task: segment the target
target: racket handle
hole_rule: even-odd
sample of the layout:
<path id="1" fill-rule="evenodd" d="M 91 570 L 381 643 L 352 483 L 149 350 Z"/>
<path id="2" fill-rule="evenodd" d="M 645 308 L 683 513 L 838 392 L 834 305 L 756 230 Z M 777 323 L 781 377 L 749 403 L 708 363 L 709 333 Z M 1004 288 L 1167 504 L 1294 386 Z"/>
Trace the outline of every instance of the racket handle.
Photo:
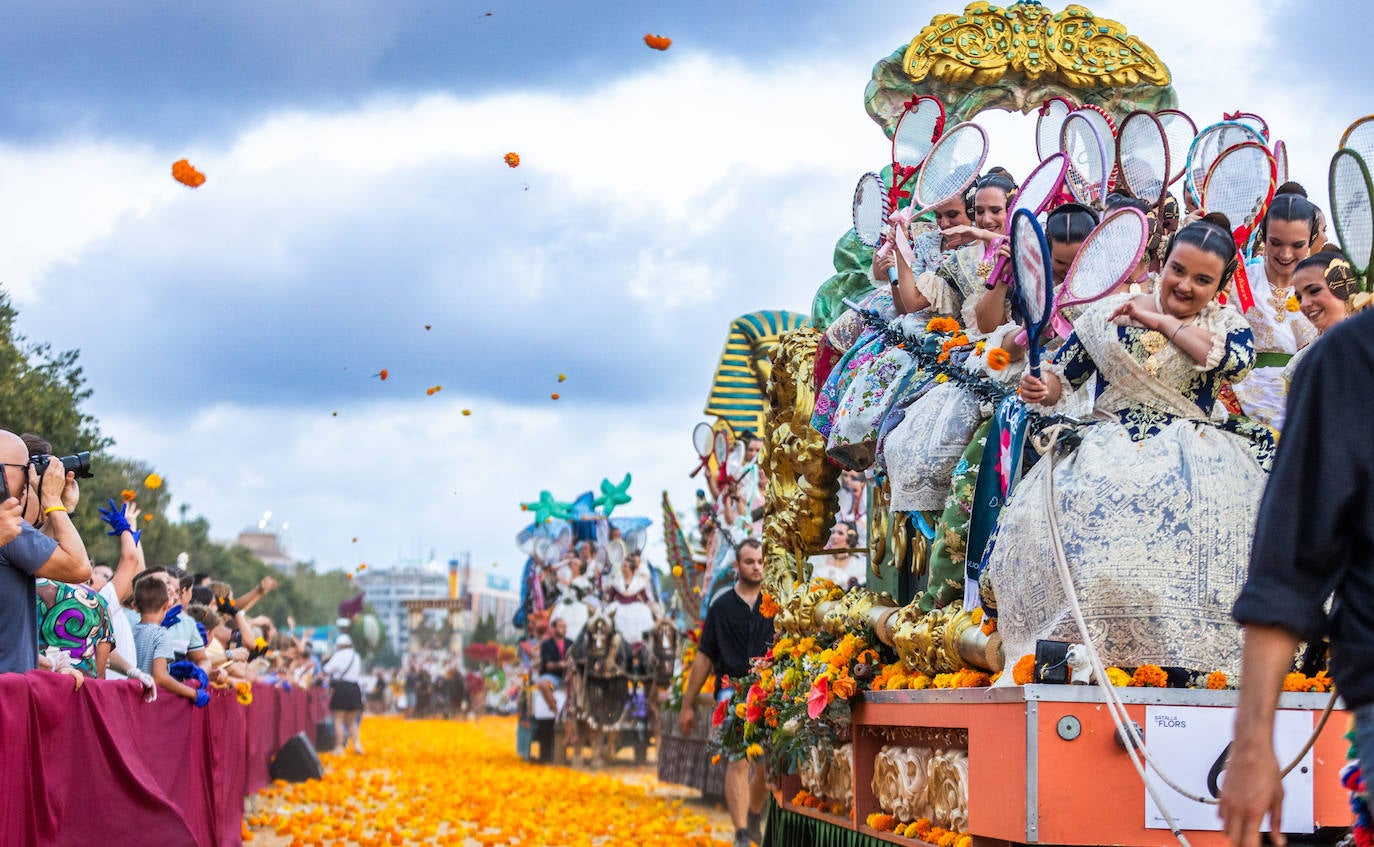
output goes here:
<path id="1" fill-rule="evenodd" d="M 989 290 L 993 290 L 1005 274 L 1007 261 L 1005 257 L 998 256 L 984 286 Z M 1005 237 L 997 241 L 992 249 L 994 252 L 999 249 L 1004 242 L 1005 244 Z"/>
<path id="2" fill-rule="evenodd" d="M 1030 375 L 1037 379 L 1041 379 L 1040 356 L 1040 346 L 1037 339 L 1028 339 L 1028 354 Z"/>
<path id="3" fill-rule="evenodd" d="M 892 285 L 898 284 L 898 272 L 894 263 L 894 265 L 888 269 L 888 274 L 889 280 Z"/>

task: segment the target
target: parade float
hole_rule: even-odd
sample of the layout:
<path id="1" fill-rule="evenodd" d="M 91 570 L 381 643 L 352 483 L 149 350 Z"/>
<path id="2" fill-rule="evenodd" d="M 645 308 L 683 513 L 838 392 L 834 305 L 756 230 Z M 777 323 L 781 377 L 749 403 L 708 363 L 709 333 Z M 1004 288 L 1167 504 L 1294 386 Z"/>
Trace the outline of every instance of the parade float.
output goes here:
<path id="1" fill-rule="evenodd" d="M 587 490 L 572 501 L 559 501 L 545 489 L 536 501 L 520 504 L 533 521 L 516 536 L 517 545 L 527 558 L 522 577 L 521 608 L 514 622 L 526 631 L 531 680 L 538 675 L 538 642 L 550 634 L 550 624 L 560 619 L 566 626 L 570 664 L 563 687 L 555 692 L 555 709 L 528 683 L 521 705 L 522 730 L 519 747 L 528 756 L 531 741 L 539 742 L 542 760 L 557 762 L 586 760 L 595 765 L 607 763 L 623 748 L 632 748 L 635 762 L 644 763 L 653 740 L 659 694 L 669 682 L 677 654 L 677 627 L 663 612 L 665 600 L 662 574 L 643 557 L 651 519 L 613 514 L 617 507 L 630 503 L 630 473 L 618 483 L 603 479 L 596 494 Z"/>
<path id="2" fill-rule="evenodd" d="M 1224 772 L 1236 701 L 1234 666 L 1181 674 L 1152 664 L 1105 667 L 1091 658 L 1082 637 L 1036 644 L 1034 654 L 1006 655 L 990 594 L 965 603 L 963 579 L 932 602 L 928 565 L 933 555 L 969 563 L 968 532 L 951 532 L 940 515 L 895 509 L 885 470 L 850 461 L 848 469 L 866 471 L 866 585 L 847 589 L 812 577 L 811 558 L 824 554 L 839 505 L 841 467 L 814 423 L 820 386 L 836 363 L 827 332 L 840 321 L 877 323 L 857 304 L 879 287 L 871 283 L 872 244 L 852 230 L 836 244 L 834 275 L 819 288 L 807 324 L 787 330 L 770 343 L 763 455 L 768 480 L 764 520 L 765 612 L 774 618 L 777 642 L 711 717 L 718 743 L 700 748 L 697 773 L 674 780 L 703 786 L 723 756 L 765 762 L 773 789 L 767 845 L 971 844 L 1225 844 L 1215 803 Z M 1123 26 L 1073 4 L 1058 12 L 1032 1 L 1002 8 L 978 1 L 959 14 L 938 15 L 908 43 L 877 64 L 864 95 L 868 113 L 889 136 L 920 98 L 936 98 L 944 118 L 933 134 L 991 108 L 1029 114 L 1090 107 L 1114 127 L 1133 111 L 1172 111 L 1178 103 L 1165 62 Z M 1347 760 L 1346 723 L 1323 670 L 1291 673 L 1280 700 L 1275 743 L 1282 764 L 1293 763 L 1285 778 L 1284 831 L 1318 842 L 1334 842 L 1352 820 L 1340 773 Z M 923 361 L 937 383 L 959 379 L 993 408 L 1015 388 L 971 376 L 948 361 L 952 347 L 982 357 L 985 350 L 932 320 L 920 339 L 888 337 Z M 889 166 L 881 176 L 886 187 L 902 177 Z M 1047 417 L 1032 422 L 1032 435 L 1054 425 Z M 720 474 L 725 454 L 701 462 Z"/>

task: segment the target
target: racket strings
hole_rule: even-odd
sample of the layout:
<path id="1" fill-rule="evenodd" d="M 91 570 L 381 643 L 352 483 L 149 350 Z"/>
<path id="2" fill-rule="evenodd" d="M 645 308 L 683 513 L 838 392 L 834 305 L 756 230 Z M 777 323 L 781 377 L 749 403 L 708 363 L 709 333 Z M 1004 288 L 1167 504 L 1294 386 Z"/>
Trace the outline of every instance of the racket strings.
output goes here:
<path id="1" fill-rule="evenodd" d="M 974 125 L 967 125 L 956 128 L 939 141 L 930 154 L 917 179 L 915 201 L 922 208 L 929 208 L 957 195 L 973 181 L 986 154 L 986 139 Z"/>
<path id="2" fill-rule="evenodd" d="M 899 121 L 893 135 L 894 162 L 905 167 L 918 167 L 934 145 L 934 134 L 942 115 L 938 108 L 922 100 L 915 108 L 905 112 Z"/>
<path id="3" fill-rule="evenodd" d="M 1186 167 L 1188 188 L 1194 197 L 1200 197 L 1203 186 L 1209 172 L 1221 155 L 1234 146 L 1249 141 L 1264 145 L 1262 137 L 1250 126 L 1238 123 L 1222 123 L 1212 125 L 1198 134 L 1189 150 Z"/>
<path id="4" fill-rule="evenodd" d="M 1038 212 L 1046 206 L 1056 193 L 1061 183 L 1061 167 L 1052 163 L 1039 166 L 1018 189 L 1014 202 L 1014 208 L 1024 208 Z"/>
<path id="5" fill-rule="evenodd" d="M 1170 156 L 1171 170 L 1169 181 L 1171 183 L 1182 177 L 1186 171 L 1188 152 L 1197 134 L 1197 128 L 1185 114 L 1174 112 L 1164 112 L 1156 115 L 1165 132 Z"/>
<path id="6" fill-rule="evenodd" d="M 1146 114 L 1128 120 L 1122 128 L 1119 141 L 1120 155 L 1120 173 L 1127 189 L 1136 197 L 1156 204 L 1161 200 L 1169 178 L 1169 153 L 1167 136 L 1153 117 Z"/>
<path id="7" fill-rule="evenodd" d="M 1013 246 L 1012 251 L 1018 289 L 1017 298 L 1025 318 L 1030 323 L 1039 323 L 1045 315 L 1046 290 L 1050 282 L 1046 277 L 1044 256 L 1039 243 L 1029 225 L 1022 226 L 1017 220 L 1012 232 Z"/>
<path id="8" fill-rule="evenodd" d="M 1332 219 L 1342 246 L 1355 267 L 1362 272 L 1368 269 L 1359 267 L 1360 263 L 1367 263 L 1374 251 L 1374 199 L 1370 196 L 1366 170 L 1357 156 L 1342 150 L 1333 161 L 1331 181 Z"/>
<path id="9" fill-rule="evenodd" d="M 1357 122 L 1348 129 L 1342 146 L 1350 149 L 1360 154 L 1367 164 L 1374 159 L 1374 116 Z"/>
<path id="10" fill-rule="evenodd" d="M 1060 100 L 1052 100 L 1046 108 L 1046 114 L 1040 116 L 1037 121 L 1036 132 L 1036 146 L 1038 155 L 1043 160 L 1059 150 L 1062 126 L 1070 110 L 1067 104 Z"/>
<path id="11" fill-rule="evenodd" d="M 1137 266 L 1148 231 L 1134 215 L 1115 215 L 1095 229 L 1081 247 L 1066 281 L 1069 296 L 1076 301 L 1095 299 L 1109 292 L 1132 274 Z"/>
<path id="12" fill-rule="evenodd" d="M 1209 212 L 1219 212 L 1227 216 L 1233 228 L 1253 225 L 1264 207 L 1273 188 L 1272 160 L 1266 150 L 1257 146 L 1242 146 L 1228 151 L 1213 165 L 1202 188 L 1203 207 Z"/>

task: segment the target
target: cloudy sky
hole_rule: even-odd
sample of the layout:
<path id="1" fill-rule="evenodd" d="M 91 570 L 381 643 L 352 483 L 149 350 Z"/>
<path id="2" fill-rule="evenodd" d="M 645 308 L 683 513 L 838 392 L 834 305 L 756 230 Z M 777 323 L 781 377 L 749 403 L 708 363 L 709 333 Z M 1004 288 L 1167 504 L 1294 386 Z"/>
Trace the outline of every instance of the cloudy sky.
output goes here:
<path id="1" fill-rule="evenodd" d="M 635 502 L 624 511 L 658 518 L 661 490 L 690 507 L 691 438 L 730 319 L 761 307 L 806 311 L 844 228 L 856 175 L 882 165 L 888 144 L 862 108 L 871 66 L 956 3 L 828 2 L 567 3 L 532 0 L 247 0 L 230 4 L 53 2 L 12 7 L 0 32 L 0 281 L 20 305 L 22 332 L 80 350 L 93 393 L 89 406 L 122 453 L 154 462 L 177 495 L 227 539 L 268 510 L 290 525 L 290 553 L 328 569 L 470 550 L 476 563 L 514 573 L 520 560 L 511 538 L 525 521 L 516 504 L 547 488 L 562 500 L 630 471 Z M 1111 0 L 1090 7 L 1126 23 L 1170 64 L 1184 108 L 1205 124 L 1238 107 L 1263 114 L 1292 151 L 1293 173 L 1325 201 L 1325 166 L 1347 122 L 1374 109 L 1361 31 L 1338 22 L 1367 15 L 1354 0 L 1321 4 L 1321 18 L 1296 0 L 1134 3 Z M 989 117 L 994 159 L 1023 173 L 1030 161 L 1032 117 Z M 209 178 L 194 192 L 172 181 L 169 164 L 186 157 Z M 645 48 L 646 31 L 674 39 L 667 53 Z M 521 154 L 518 170 L 501 162 L 508 150 Z"/>

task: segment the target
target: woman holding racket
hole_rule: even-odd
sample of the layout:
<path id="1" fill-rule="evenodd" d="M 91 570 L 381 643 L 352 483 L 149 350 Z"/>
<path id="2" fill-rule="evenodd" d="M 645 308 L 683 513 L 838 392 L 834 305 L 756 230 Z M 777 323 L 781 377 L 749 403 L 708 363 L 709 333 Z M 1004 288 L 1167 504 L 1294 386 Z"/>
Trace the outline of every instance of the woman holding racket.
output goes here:
<path id="1" fill-rule="evenodd" d="M 1282 373 L 1292 356 L 1316 338 L 1317 331 L 1300 312 L 1293 294 L 1293 276 L 1297 265 L 1307 257 L 1319 230 L 1316 207 L 1298 194 L 1280 194 L 1275 196 L 1265 217 L 1262 231 L 1264 256 L 1246 266 L 1255 304 L 1243 314 L 1253 332 L 1257 357 L 1254 369 L 1249 376 L 1231 386 L 1245 415 L 1278 430 L 1282 429 L 1286 396 Z"/>
<path id="2" fill-rule="evenodd" d="M 1228 614 L 1244 578 L 1255 517 L 1266 476 L 1256 454 L 1272 455 L 1272 436 L 1259 445 L 1228 430 L 1218 394 L 1223 384 L 1243 377 L 1254 363 L 1253 334 L 1237 311 L 1219 307 L 1214 298 L 1229 285 L 1239 261 L 1228 221 L 1215 217 L 1186 225 L 1174 238 L 1157 291 L 1148 295 L 1113 294 L 1086 309 L 1043 379 L 1023 375 L 1020 395 L 1028 402 L 1049 404 L 1096 373 L 1101 379 L 1093 424 L 1084 430 L 1080 447 L 1054 465 L 1052 485 L 1046 460 L 1033 467 L 1005 506 L 982 578 L 982 596 L 995 598 L 1007 657 L 1034 654 L 1037 639 L 1082 641 L 1055 567 L 1056 553 L 1045 530 L 1046 508 L 1058 509 L 1062 544 L 1085 617 L 1104 662 L 1129 668 L 1149 663 L 1172 669 L 1238 671 L 1241 642 Z"/>

